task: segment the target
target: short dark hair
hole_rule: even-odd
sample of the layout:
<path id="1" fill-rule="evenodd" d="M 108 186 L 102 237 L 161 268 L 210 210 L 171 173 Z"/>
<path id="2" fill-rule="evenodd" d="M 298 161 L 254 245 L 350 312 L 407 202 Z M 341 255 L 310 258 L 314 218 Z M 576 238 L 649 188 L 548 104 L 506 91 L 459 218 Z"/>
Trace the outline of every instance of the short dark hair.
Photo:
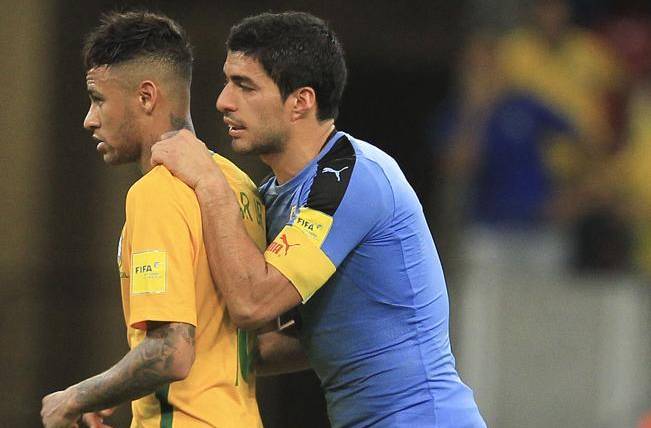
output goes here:
<path id="1" fill-rule="evenodd" d="M 191 82 L 193 57 L 192 48 L 182 27 L 172 19 L 162 14 L 141 10 L 143 11 L 109 12 L 102 15 L 99 26 L 94 29 L 86 38 L 82 53 L 86 70 L 103 65 L 114 65 L 134 60 L 148 60 L 159 61 L 172 67 L 181 78 Z"/>
<path id="2" fill-rule="evenodd" d="M 291 11 L 277 14 L 265 13 L 245 18 L 242 22 L 232 27 L 226 46 L 229 51 L 242 53 L 258 60 L 268 74 L 277 85 L 284 100 L 296 89 L 305 86 L 311 87 L 315 90 L 317 102 L 317 119 L 323 120 L 337 117 L 339 106 L 347 78 L 347 71 L 342 47 L 333 32 L 324 21 L 308 13 Z"/>

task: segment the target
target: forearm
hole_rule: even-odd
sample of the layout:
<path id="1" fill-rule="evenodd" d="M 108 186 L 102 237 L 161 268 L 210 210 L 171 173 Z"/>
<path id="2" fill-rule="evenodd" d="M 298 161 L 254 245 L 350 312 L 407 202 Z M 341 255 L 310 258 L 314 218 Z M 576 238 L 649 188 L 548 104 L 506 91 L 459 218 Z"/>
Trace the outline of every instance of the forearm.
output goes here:
<path id="1" fill-rule="evenodd" d="M 80 413 L 102 410 L 149 394 L 165 384 L 185 378 L 194 358 L 194 327 L 187 324 L 175 323 L 170 323 L 149 332 L 143 342 L 129 352 L 114 366 L 105 372 L 81 382 L 69 388 L 75 408 Z"/>
<path id="2" fill-rule="evenodd" d="M 195 189 L 201 209 L 205 245 L 212 275 L 225 300 L 228 310 L 237 325 L 246 328 L 256 328 L 300 302 L 300 297 L 291 284 L 277 272 L 272 272 L 273 268 L 268 265 L 263 254 L 248 234 L 242 220 L 240 208 L 232 191 L 222 180 L 198 185 Z M 281 299 L 283 293 L 295 293 L 297 298 Z"/>
<path id="3" fill-rule="evenodd" d="M 243 212 L 221 169 L 217 165 L 203 143 L 187 130 L 181 130 L 175 135 L 157 143 L 152 148 L 152 164 L 163 163 L 179 178 L 195 190 L 201 211 L 205 245 L 210 268 L 215 283 L 224 297 L 231 318 L 239 328 L 255 329 L 301 302 L 301 297 L 290 281 L 271 265 L 266 262 L 263 254 L 248 234 L 242 220 Z"/>
<path id="4" fill-rule="evenodd" d="M 275 331 L 258 335 L 257 348 L 254 364 L 256 375 L 262 376 L 275 375 L 300 371 L 309 369 L 310 367 L 307 355 L 301 345 L 297 338 L 280 332 Z"/>
<path id="5" fill-rule="evenodd" d="M 262 253 L 248 234 L 243 223 L 239 205 L 232 190 L 228 187 L 211 183 L 204 186 L 198 186 L 196 190 L 201 209 L 204 238 L 204 242 L 207 250 L 211 272 L 218 281 L 220 287 L 227 300 L 234 303 L 250 301 L 255 301 L 258 297 L 250 285 L 261 280 L 266 275 L 266 262 Z"/>

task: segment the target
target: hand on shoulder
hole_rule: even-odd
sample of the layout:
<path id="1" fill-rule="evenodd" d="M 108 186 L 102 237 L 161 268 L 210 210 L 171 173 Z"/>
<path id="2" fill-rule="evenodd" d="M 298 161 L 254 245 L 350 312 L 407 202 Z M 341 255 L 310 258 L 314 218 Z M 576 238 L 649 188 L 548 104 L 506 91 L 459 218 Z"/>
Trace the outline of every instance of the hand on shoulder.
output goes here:
<path id="1" fill-rule="evenodd" d="M 160 136 L 160 140 L 152 146 L 152 153 L 151 162 L 153 166 L 161 164 L 168 169 L 178 178 L 194 189 L 203 178 L 212 176 L 218 170 L 206 145 L 189 130 L 183 129 L 184 130 L 168 132 Z"/>

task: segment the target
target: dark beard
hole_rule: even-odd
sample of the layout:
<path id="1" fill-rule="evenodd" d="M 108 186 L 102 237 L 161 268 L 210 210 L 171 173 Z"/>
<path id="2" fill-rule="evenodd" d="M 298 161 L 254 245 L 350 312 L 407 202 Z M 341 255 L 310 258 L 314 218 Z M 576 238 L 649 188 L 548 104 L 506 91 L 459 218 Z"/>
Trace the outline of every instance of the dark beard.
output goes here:
<path id="1" fill-rule="evenodd" d="M 280 134 L 275 134 L 266 137 L 262 142 L 258 141 L 255 142 L 250 149 L 243 150 L 239 150 L 235 149 L 236 152 L 240 154 L 251 155 L 265 155 L 274 154 L 282 152 L 285 146 L 285 142 L 286 138 Z"/>
<path id="2" fill-rule="evenodd" d="M 116 164 L 122 164 L 136 162 L 140 160 L 142 149 L 141 145 L 142 143 L 142 137 L 138 131 L 133 119 L 132 119 L 130 111 L 127 110 L 119 128 L 119 133 L 126 142 L 121 149 L 119 156 L 113 163 Z"/>

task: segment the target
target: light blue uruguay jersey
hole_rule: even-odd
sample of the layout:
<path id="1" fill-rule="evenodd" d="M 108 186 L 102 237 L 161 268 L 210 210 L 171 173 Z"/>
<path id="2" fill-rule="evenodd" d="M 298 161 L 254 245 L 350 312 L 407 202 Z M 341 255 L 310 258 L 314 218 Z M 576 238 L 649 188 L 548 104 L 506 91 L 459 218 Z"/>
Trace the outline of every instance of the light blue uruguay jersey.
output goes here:
<path id="1" fill-rule="evenodd" d="M 462 383 L 456 371 L 448 334 L 449 313 L 447 292 L 441 265 L 418 199 L 395 161 L 380 149 L 338 131 L 331 137 L 317 157 L 296 176 L 281 185 L 272 176 L 260 188 L 267 211 L 268 246 L 264 257 L 289 279 L 302 296 L 300 338 L 325 392 L 332 427 L 439 427 L 470 428 L 485 427 L 470 389 Z"/>

